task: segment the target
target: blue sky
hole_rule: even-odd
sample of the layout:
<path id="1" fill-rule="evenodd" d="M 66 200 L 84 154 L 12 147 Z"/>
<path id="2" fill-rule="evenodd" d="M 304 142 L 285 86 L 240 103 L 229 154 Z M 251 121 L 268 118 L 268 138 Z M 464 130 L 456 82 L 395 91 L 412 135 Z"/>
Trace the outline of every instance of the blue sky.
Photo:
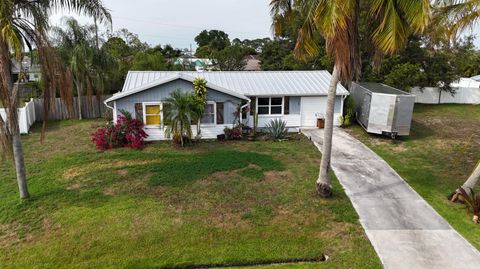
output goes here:
<path id="1" fill-rule="evenodd" d="M 141 40 L 153 45 L 162 44 L 169 44 L 181 48 L 187 48 L 191 45 L 195 48 L 194 38 L 202 29 L 215 29 L 222 30 L 228 33 L 230 38 L 250 39 L 268 37 L 272 36 L 270 28 L 271 22 L 268 5 L 269 0 L 136 0 L 132 1 L 124 0 L 104 0 L 105 5 L 111 10 L 114 31 L 125 27 L 131 32 L 138 34 Z M 58 24 L 61 17 L 69 14 L 58 13 L 52 17 L 52 24 Z M 92 21 L 86 18 L 80 18 L 81 22 L 86 23 Z M 478 35 L 480 27 L 474 28 L 474 33 Z M 480 47 L 480 41 L 477 37 L 476 47 Z"/>

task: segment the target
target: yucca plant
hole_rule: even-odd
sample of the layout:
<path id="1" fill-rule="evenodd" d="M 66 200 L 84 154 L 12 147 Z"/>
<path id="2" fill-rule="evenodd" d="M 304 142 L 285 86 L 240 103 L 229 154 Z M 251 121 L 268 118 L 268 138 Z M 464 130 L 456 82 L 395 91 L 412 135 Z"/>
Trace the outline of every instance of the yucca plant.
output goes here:
<path id="1" fill-rule="evenodd" d="M 274 139 L 283 139 L 287 136 L 288 130 L 286 126 L 286 122 L 282 120 L 278 119 L 273 119 L 268 123 L 266 125 L 266 129 L 268 134 Z"/>
<path id="2" fill-rule="evenodd" d="M 469 193 L 464 189 L 463 188 L 459 188 L 460 195 L 462 199 L 459 200 L 463 201 L 473 212 L 473 219 L 472 219 L 474 223 L 478 224 L 479 220 L 480 208 L 480 194 L 476 194 L 474 190 L 472 189 L 471 188 Z"/>

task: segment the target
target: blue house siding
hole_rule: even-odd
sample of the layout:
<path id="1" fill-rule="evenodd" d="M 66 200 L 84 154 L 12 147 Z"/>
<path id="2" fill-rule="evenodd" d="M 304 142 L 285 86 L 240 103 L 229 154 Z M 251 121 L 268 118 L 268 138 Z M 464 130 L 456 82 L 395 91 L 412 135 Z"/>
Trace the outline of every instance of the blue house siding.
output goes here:
<path id="1" fill-rule="evenodd" d="M 185 92 L 193 92 L 193 85 L 191 82 L 180 79 L 178 79 L 152 88 L 148 90 L 144 91 L 116 100 L 116 107 L 118 111 L 123 110 L 130 112 L 133 115 L 135 115 L 135 103 L 152 102 L 159 102 L 163 101 L 169 97 L 171 93 L 178 89 Z M 224 124 L 232 124 L 234 120 L 234 113 L 238 105 L 241 104 L 242 99 L 208 88 L 207 89 L 207 101 L 224 102 Z"/>

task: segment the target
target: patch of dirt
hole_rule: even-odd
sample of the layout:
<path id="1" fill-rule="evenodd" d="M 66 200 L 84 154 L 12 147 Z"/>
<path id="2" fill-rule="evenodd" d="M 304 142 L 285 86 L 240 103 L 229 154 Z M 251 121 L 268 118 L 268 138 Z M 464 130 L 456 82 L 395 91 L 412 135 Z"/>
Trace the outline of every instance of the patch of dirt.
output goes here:
<path id="1" fill-rule="evenodd" d="M 206 221 L 209 224 L 215 227 L 225 229 L 243 229 L 247 228 L 252 225 L 250 223 L 246 221 L 241 219 L 241 214 L 237 213 L 236 214 L 230 213 L 220 213 L 209 217 Z"/>
<path id="2" fill-rule="evenodd" d="M 316 233 L 315 236 L 319 238 L 337 238 L 335 239 L 341 238 L 344 240 L 348 240 L 351 236 L 351 232 L 348 230 L 357 229 L 357 228 L 354 224 L 342 222 L 332 222 L 327 225 L 326 229 L 323 230 Z"/>
<path id="3" fill-rule="evenodd" d="M 210 212 L 206 218 L 204 218 L 204 222 L 215 227 L 225 229 L 243 229 L 247 228 L 251 226 L 250 222 L 241 218 L 242 214 L 243 214 L 251 210 L 249 209 L 245 209 L 241 210 L 237 209 L 233 209 L 232 207 L 224 205 L 220 205 L 212 210 Z"/>
<path id="4" fill-rule="evenodd" d="M 264 173 L 264 177 L 263 181 L 266 182 L 279 181 L 284 180 L 292 177 L 291 171 L 287 170 L 283 171 L 269 171 Z"/>
<path id="5" fill-rule="evenodd" d="M 452 139 L 456 138 L 461 139 L 465 139 L 469 136 L 474 135 L 479 135 L 480 131 L 478 130 L 479 122 L 474 120 L 468 119 L 461 119 L 454 117 L 425 117 L 423 118 L 415 119 L 415 123 L 422 125 L 429 128 L 435 133 L 435 137 L 439 137 Z"/>
<path id="6" fill-rule="evenodd" d="M 250 163 L 246 168 L 251 169 L 260 169 L 261 167 L 255 164 Z"/>
<path id="7" fill-rule="evenodd" d="M 144 195 L 150 195 L 154 197 L 158 197 L 164 193 L 165 188 L 161 186 L 152 186 L 148 184 L 151 174 L 147 173 L 141 177 L 131 178 L 121 180 L 111 185 L 111 186 L 104 190 L 104 193 L 108 195 L 110 194 L 128 193 Z"/>
<path id="8" fill-rule="evenodd" d="M 21 242 L 21 240 L 18 235 L 18 231 L 19 227 L 17 226 L 12 225 L 8 224 L 0 224 L 0 246 L 3 247 L 8 247 L 16 244 L 20 242 Z"/>
<path id="9" fill-rule="evenodd" d="M 318 213 L 312 211 L 312 212 L 305 211 L 299 212 L 294 212 L 293 209 L 285 207 L 279 207 L 275 210 L 276 214 L 272 219 L 272 223 L 276 224 L 288 222 L 289 223 L 295 223 L 299 224 L 294 226 L 303 226 L 308 225 L 315 221 L 318 217 Z"/>
<path id="10" fill-rule="evenodd" d="M 134 160 L 130 160 L 126 161 L 122 160 L 114 160 L 109 162 L 99 163 L 93 163 L 86 165 L 79 166 L 73 167 L 64 171 L 62 178 L 65 182 L 77 177 L 95 170 L 110 169 L 114 171 L 119 168 L 123 168 L 136 165 L 143 165 L 158 162 L 158 160 L 142 160 L 138 161 Z M 126 173 L 123 171 L 129 172 L 124 169 L 122 169 L 116 172 L 121 173 Z"/>
<path id="11" fill-rule="evenodd" d="M 79 183 L 74 183 L 76 184 L 71 185 L 65 188 L 68 190 L 76 190 L 81 188 L 83 186 Z"/>
<path id="12" fill-rule="evenodd" d="M 123 176 L 127 176 L 128 174 L 128 170 L 124 169 L 120 170 L 118 170 L 117 173 L 118 175 Z"/>
<path id="13" fill-rule="evenodd" d="M 208 181 L 213 180 L 218 180 L 220 181 L 227 180 L 232 176 L 238 173 L 238 170 L 231 170 L 229 171 L 224 171 L 216 172 L 210 175 L 206 178 L 202 180 L 201 180 L 197 182 L 201 184 L 199 185 L 207 185 Z"/>
<path id="14" fill-rule="evenodd" d="M 115 193 L 114 189 L 112 188 L 107 188 L 103 190 L 103 194 L 109 196 L 113 196 Z"/>

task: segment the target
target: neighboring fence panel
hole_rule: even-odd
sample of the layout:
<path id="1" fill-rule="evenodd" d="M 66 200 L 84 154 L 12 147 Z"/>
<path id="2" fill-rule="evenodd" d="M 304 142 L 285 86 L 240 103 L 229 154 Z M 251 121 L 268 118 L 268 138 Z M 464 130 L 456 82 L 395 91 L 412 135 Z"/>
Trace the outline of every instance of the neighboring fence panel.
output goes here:
<path id="1" fill-rule="evenodd" d="M 36 120 L 35 110 L 35 106 L 32 98 L 27 104 L 26 102 L 24 107 L 18 109 L 18 117 L 19 129 L 21 134 L 28 134 L 30 128 Z M 0 109 L 0 115 L 5 121 L 6 117 L 6 112 L 4 108 Z"/>
<path id="2" fill-rule="evenodd" d="M 480 104 L 480 88 L 457 88 L 455 94 L 453 95 L 448 92 L 441 91 L 437 88 L 430 87 L 426 87 L 422 89 L 416 87 L 411 89 L 411 93 L 416 96 L 415 103 L 432 104 L 446 104 L 450 103 L 461 104 Z"/>
<path id="3" fill-rule="evenodd" d="M 111 96 L 102 96 L 99 101 L 96 96 L 87 97 L 83 95 L 81 101 L 82 109 L 82 118 L 95 118 L 102 117 L 107 108 L 103 102 Z M 69 111 L 62 100 L 57 97 L 54 103 L 50 108 L 48 116 L 48 120 L 56 120 L 75 119 L 79 118 L 78 115 L 78 106 L 77 102 L 79 97 L 74 97 L 74 102 L 73 111 Z M 38 121 L 43 121 L 44 117 L 44 104 L 43 99 L 34 99 L 36 117 Z"/>

